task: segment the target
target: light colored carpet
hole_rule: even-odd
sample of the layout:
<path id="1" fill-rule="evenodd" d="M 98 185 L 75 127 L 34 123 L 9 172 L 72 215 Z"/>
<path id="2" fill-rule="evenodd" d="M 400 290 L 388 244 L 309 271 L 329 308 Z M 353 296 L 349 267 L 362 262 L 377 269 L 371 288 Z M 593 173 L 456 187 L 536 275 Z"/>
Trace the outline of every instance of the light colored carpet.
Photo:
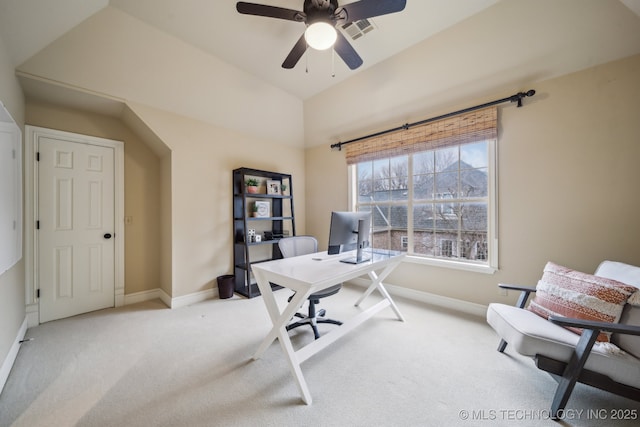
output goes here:
<path id="1" fill-rule="evenodd" d="M 509 352 L 500 355 L 496 350 L 498 340 L 483 319 L 399 298 L 395 299 L 407 322 L 398 322 L 388 308 L 301 366 L 314 401 L 310 406 L 303 404 L 279 344 L 275 341 L 260 360 L 250 360 L 270 324 L 261 298 L 248 300 L 237 296 L 227 300 L 214 299 L 175 310 L 167 309 L 159 300 L 53 321 L 28 330 L 27 336 L 35 339 L 23 345 L 0 399 L 0 426 L 449 426 L 626 425 L 612 419 L 613 411 L 626 411 L 637 416 L 625 424 L 638 425 L 640 403 L 578 384 L 569 402 L 567 419 L 559 423 L 548 420 L 548 410 L 556 383 L 549 375 L 536 369 L 532 361 Z M 360 312 L 353 304 L 363 288 L 347 286 L 337 295 L 321 302 L 331 318 L 345 319 Z M 314 339 L 309 328 L 291 331 L 295 347 Z M 290 292 L 284 288 L 275 294 L 282 305 Z M 373 304 L 378 298 L 373 294 L 362 306 Z M 336 326 L 320 325 L 324 331 Z"/>

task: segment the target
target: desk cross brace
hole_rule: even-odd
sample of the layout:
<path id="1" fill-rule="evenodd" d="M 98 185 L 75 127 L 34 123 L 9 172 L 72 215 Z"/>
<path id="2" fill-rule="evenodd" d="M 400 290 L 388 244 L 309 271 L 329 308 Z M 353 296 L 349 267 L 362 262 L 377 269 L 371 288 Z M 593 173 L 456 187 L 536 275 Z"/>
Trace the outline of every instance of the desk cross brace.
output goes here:
<path id="1" fill-rule="evenodd" d="M 300 364 L 308 359 L 387 307 L 391 306 L 398 319 L 404 322 L 404 318 L 384 287 L 382 282 L 397 265 L 393 264 L 386 266 L 378 276 L 374 270 L 367 273 L 372 282 L 367 289 L 354 305 L 358 307 L 376 288 L 381 293 L 383 299 L 338 327 L 296 351 L 293 347 L 285 326 L 301 307 L 312 292 L 310 288 L 306 292 L 297 291 L 281 314 L 267 278 L 262 276 L 261 271 L 255 268 L 254 272 L 268 312 L 273 324 L 272 328 L 260 345 L 252 359 L 258 360 L 277 337 L 286 356 L 288 363 L 304 402 L 309 405 L 312 403 L 312 398 L 308 387 L 301 370 Z"/>

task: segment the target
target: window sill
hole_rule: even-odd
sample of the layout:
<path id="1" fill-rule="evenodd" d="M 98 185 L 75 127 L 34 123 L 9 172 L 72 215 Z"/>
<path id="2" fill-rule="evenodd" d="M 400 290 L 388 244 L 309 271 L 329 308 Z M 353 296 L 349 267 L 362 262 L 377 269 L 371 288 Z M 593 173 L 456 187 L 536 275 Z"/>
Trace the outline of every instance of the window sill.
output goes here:
<path id="1" fill-rule="evenodd" d="M 474 264 L 450 260 L 436 259 L 409 255 L 405 258 L 405 262 L 432 266 L 473 272 L 487 274 L 493 274 L 499 269 L 488 265 L 484 265 Z"/>

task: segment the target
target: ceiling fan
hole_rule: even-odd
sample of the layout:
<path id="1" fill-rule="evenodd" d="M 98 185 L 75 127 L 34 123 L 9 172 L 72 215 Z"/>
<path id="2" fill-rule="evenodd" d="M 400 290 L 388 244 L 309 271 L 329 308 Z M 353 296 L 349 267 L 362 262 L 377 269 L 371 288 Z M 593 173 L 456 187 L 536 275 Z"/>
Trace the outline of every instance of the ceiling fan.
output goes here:
<path id="1" fill-rule="evenodd" d="M 337 0 L 304 0 L 303 11 L 299 11 L 280 7 L 244 2 L 237 2 L 236 8 L 239 13 L 287 20 L 304 23 L 308 27 L 283 62 L 282 67 L 288 69 L 293 69 L 308 47 L 322 50 L 333 47 L 335 51 L 352 71 L 364 63 L 362 59 L 336 26 L 343 25 L 368 18 L 402 11 L 406 5 L 406 0 L 361 0 L 340 7 Z"/>

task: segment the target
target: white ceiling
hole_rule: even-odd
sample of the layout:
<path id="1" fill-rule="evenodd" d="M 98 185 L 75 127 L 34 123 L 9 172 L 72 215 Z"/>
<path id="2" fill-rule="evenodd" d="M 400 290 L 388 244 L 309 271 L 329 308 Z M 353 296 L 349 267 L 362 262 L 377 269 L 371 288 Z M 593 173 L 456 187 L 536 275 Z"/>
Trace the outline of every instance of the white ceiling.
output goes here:
<path id="1" fill-rule="evenodd" d="M 281 69 L 282 62 L 304 30 L 304 24 L 281 20 L 239 14 L 235 8 L 236 0 L 57 0 L 53 2 L 42 0 L 0 0 L 0 31 L 16 66 L 21 64 L 64 33 L 103 8 L 111 6 L 258 77 L 302 99 L 306 99 L 451 26 L 494 4 L 499 0 L 408 0 L 404 11 L 371 19 L 375 30 L 351 43 L 365 62 L 358 70 L 349 70 L 339 57 L 332 58 L 331 51 L 322 52 L 309 50 L 293 70 Z M 254 0 L 257 3 L 302 10 L 303 0 Z M 354 3 L 350 0 L 339 4 Z"/>
<path id="2" fill-rule="evenodd" d="M 365 69 L 494 4 L 497 0 L 454 1 L 450 0 L 408 0 L 405 10 L 401 12 L 372 18 L 375 29 L 351 44 L 365 61 L 363 65 L 355 71 L 349 70 L 339 57 L 332 58 L 332 51 L 321 52 L 310 49 L 293 70 L 282 69 L 281 64 L 304 30 L 304 24 L 283 20 L 239 14 L 235 8 L 236 0 L 213 1 L 206 0 L 110 0 L 109 4 L 145 22 L 162 30 L 301 98 L 305 99 Z M 298 10 L 302 10 L 303 0 L 256 0 L 252 2 Z M 353 4 L 353 0 L 344 0 L 338 4 Z M 335 77 L 331 76 L 334 63 Z"/>
<path id="3" fill-rule="evenodd" d="M 498 3 L 517 6 L 523 1 L 509 0 L 407 0 L 407 7 L 403 12 L 372 18 L 376 29 L 352 44 L 364 60 L 364 65 L 352 72 L 336 55 L 334 62 L 330 52 L 308 51 L 293 70 L 281 69 L 281 63 L 304 30 L 304 24 L 281 20 L 238 14 L 235 9 L 236 0 L 0 0 L 0 35 L 16 68 L 59 37 L 104 8 L 113 7 L 135 18 L 249 73 L 301 99 L 306 100 L 385 60 L 423 42 L 437 39 L 439 34 L 453 30 L 466 19 L 481 13 L 491 13 L 491 6 Z M 553 43 L 544 42 L 547 50 L 528 51 L 527 46 L 513 46 L 517 51 L 518 61 L 524 64 L 539 63 L 538 58 L 550 57 L 557 50 Z M 62 95 L 47 89 L 45 82 L 28 82 L 21 78 L 27 95 L 70 100 L 69 94 Z M 581 10 L 575 10 L 575 20 L 567 20 L 566 25 L 580 31 L 606 35 L 607 28 L 584 28 L 580 23 Z M 302 10 L 303 0 L 254 0 L 258 3 Z M 527 16 L 522 16 L 521 26 L 534 34 L 532 28 L 545 32 L 544 22 L 530 21 Z M 619 0 L 632 11 L 640 16 L 640 0 Z M 589 57 L 598 58 L 597 49 L 611 49 L 605 45 L 601 47 L 596 44 L 590 45 Z M 548 76 L 574 71 L 568 63 L 555 72 L 546 70 Z M 510 64 L 506 58 L 494 65 L 500 71 Z M 455 87 L 455 82 L 441 81 L 440 88 Z M 78 103 L 85 103 L 90 94 L 79 94 Z M 467 80 L 473 80 L 474 69 L 466 69 Z M 502 28 L 498 25 L 485 31 L 500 32 Z M 548 68 L 554 65 L 549 62 L 542 66 Z M 613 4 L 616 0 L 601 0 Z M 354 2 L 345 0 L 344 4 Z"/>

